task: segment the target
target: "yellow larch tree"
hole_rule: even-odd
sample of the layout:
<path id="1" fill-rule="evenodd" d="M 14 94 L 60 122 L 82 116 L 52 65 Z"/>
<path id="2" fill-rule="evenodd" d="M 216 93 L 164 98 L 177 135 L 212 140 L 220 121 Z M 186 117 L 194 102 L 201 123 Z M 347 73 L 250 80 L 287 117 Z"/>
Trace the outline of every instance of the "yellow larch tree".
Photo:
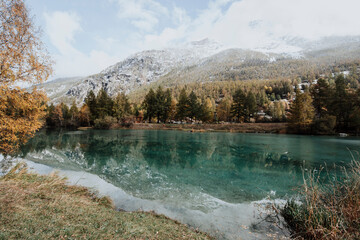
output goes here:
<path id="1" fill-rule="evenodd" d="M 34 27 L 32 20 L 26 7 L 23 0 L 1 0 L 0 3 L 0 153 L 7 155 L 13 153 L 20 145 L 24 143 L 42 126 L 45 113 L 46 101 L 46 95 L 42 92 L 35 89 L 29 91 L 15 86 L 23 82 L 32 84 L 39 83 L 48 79 L 52 72 L 52 62 L 39 38 L 39 30 Z"/>

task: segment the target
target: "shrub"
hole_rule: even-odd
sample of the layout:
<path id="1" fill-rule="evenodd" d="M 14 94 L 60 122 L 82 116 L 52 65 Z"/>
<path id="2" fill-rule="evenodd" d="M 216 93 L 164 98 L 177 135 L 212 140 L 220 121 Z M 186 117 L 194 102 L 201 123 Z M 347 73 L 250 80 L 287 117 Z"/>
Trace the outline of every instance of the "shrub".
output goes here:
<path id="1" fill-rule="evenodd" d="M 313 132 L 317 134 L 333 134 L 336 126 L 336 117 L 331 115 L 327 115 L 323 117 L 316 120 L 314 124 L 314 130 Z"/>
<path id="2" fill-rule="evenodd" d="M 105 116 L 104 118 L 96 119 L 94 122 L 94 128 L 97 129 L 110 129 L 112 125 L 116 123 L 117 122 L 116 118 L 114 118 L 110 116 Z"/>
<path id="3" fill-rule="evenodd" d="M 326 184 L 320 182 L 320 175 L 311 173 L 305 181 L 301 194 L 303 198 L 301 204 L 291 200 L 281 209 L 281 213 L 293 237 L 299 239 L 360 239 L 360 163 L 355 161 L 351 165 L 349 174 L 344 168 L 344 177 L 333 180 Z"/>

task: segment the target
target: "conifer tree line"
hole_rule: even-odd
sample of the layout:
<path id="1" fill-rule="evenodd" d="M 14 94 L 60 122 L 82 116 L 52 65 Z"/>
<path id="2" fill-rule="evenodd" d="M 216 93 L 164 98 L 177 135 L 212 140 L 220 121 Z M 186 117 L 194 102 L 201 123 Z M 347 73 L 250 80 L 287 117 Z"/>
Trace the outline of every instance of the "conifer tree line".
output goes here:
<path id="1" fill-rule="evenodd" d="M 160 86 L 156 91 L 150 89 L 141 104 L 130 103 L 127 96 L 123 93 L 119 93 L 116 97 L 111 98 L 104 89 L 101 89 L 97 95 L 91 90 L 87 95 L 84 103 L 79 109 L 74 100 L 70 107 L 63 103 L 54 106 L 53 104 L 47 107 L 47 114 L 46 121 L 48 127 L 58 127 L 75 128 L 81 126 L 93 126 L 97 128 L 105 128 L 114 123 L 123 123 L 129 118 L 133 121 L 137 117 L 146 122 L 168 123 L 176 121 L 183 123 L 184 122 L 206 123 L 222 121 L 243 122 L 249 122 L 251 117 L 254 117 L 258 107 L 257 102 L 264 103 L 270 102 L 261 98 L 266 98 L 259 94 L 259 102 L 253 92 L 245 93 L 239 88 L 233 96 L 223 99 L 218 106 L 212 98 L 205 96 L 197 96 L 193 90 L 189 94 L 185 88 L 182 88 L 177 99 L 173 98 L 170 89 L 164 90 Z"/>
<path id="2" fill-rule="evenodd" d="M 91 90 L 87 95 L 85 99 L 85 103 L 79 109 L 74 100 L 70 108 L 65 103 L 61 103 L 55 106 L 52 103 L 47 109 L 47 113 L 46 122 L 48 127 L 53 127 L 76 128 L 81 126 L 86 127 L 93 126 L 97 128 L 107 128 L 111 126 L 111 124 L 124 122 L 126 118 L 132 114 L 132 108 L 125 93 L 120 93 L 113 98 L 108 95 L 105 89 L 101 89 L 97 95 Z"/>
<path id="3" fill-rule="evenodd" d="M 352 88 L 348 77 L 346 78 L 341 73 L 335 78 L 334 83 L 332 78 L 320 78 L 319 80 L 303 93 L 300 93 L 299 89 L 296 90 L 296 97 L 291 106 L 288 122 L 289 122 L 289 128 L 295 132 L 300 133 L 330 134 L 336 132 L 352 132 L 358 134 L 360 129 L 360 88 Z"/>
<path id="4" fill-rule="evenodd" d="M 324 134 L 343 131 L 358 132 L 360 128 L 360 97 L 357 85 L 352 84 L 353 80 L 359 81 L 360 79 L 356 71 L 345 77 L 341 73 L 334 76 L 322 77 L 309 86 L 303 85 L 303 89 L 298 88 L 299 80 L 288 80 L 259 84 L 254 88 L 254 82 L 246 83 L 232 91 L 232 92 L 220 87 L 207 94 L 197 94 L 193 89 L 186 86 L 176 90 L 159 87 L 155 90 L 150 89 L 140 103 L 131 103 L 125 93 L 120 93 L 114 97 L 110 97 L 104 89 L 100 90 L 96 96 L 92 90 L 88 93 L 84 103 L 79 110 L 74 101 L 70 107 L 62 103 L 56 106 L 52 105 L 48 107 L 47 125 L 51 127 L 64 127 L 93 126 L 97 128 L 107 128 L 112 124 L 121 124 L 127 121 L 131 122 L 140 121 L 151 123 L 183 123 L 187 122 L 198 123 L 240 122 L 288 122 L 290 131 L 301 133 L 313 133 Z M 215 99 L 211 96 L 217 94 L 219 98 Z"/>
<path id="5" fill-rule="evenodd" d="M 193 122 L 207 122 L 211 121 L 213 117 L 212 112 L 212 105 L 209 99 L 204 99 L 200 100 L 193 91 L 189 95 L 184 88 L 181 91 L 178 99 L 174 100 L 169 89 L 165 91 L 159 86 L 156 93 L 151 89 L 146 96 L 142 104 L 143 109 L 145 112 L 144 117 L 148 122 L 152 122 L 155 117 L 158 122 L 167 123 L 167 122 L 176 120 L 182 122 L 186 120 Z"/>
<path id="6" fill-rule="evenodd" d="M 285 108 L 287 107 L 285 103 L 275 103 L 275 106 L 270 100 L 272 95 L 266 92 L 272 87 L 264 88 L 255 94 L 251 91 L 245 89 L 239 88 L 232 94 L 225 93 L 222 89 L 217 89 L 220 93 L 221 98 L 215 99 L 209 94 L 197 95 L 194 90 L 189 91 L 187 85 L 179 90 L 178 94 L 174 91 L 166 90 L 168 102 L 166 102 L 157 97 L 162 95 L 163 90 L 159 86 L 156 94 L 151 88 L 147 93 L 141 106 L 144 112 L 144 119 L 148 122 L 152 122 L 155 120 L 163 123 L 176 121 L 181 123 L 185 122 L 206 123 L 231 122 L 245 122 L 256 121 L 266 121 L 266 119 L 260 120 L 256 114 L 258 111 L 263 109 L 271 115 L 270 105 L 274 111 L 280 112 L 279 117 L 274 121 L 285 121 Z M 288 88 L 285 87 L 286 94 L 282 94 L 283 90 L 279 90 L 280 94 L 288 96 L 291 92 L 292 87 Z M 161 119 L 157 113 L 164 112 L 166 117 Z M 282 99 L 278 94 L 278 100 Z M 173 94 L 178 97 L 172 97 Z"/>

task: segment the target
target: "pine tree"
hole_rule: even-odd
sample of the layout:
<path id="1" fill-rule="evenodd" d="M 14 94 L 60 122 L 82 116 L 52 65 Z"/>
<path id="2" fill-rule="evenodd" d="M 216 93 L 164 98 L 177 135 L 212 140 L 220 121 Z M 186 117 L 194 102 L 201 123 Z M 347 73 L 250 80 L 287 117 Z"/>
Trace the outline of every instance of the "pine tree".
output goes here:
<path id="1" fill-rule="evenodd" d="M 150 89 L 147 95 L 146 95 L 144 100 L 142 104 L 143 109 L 146 111 L 145 114 L 145 119 L 149 119 L 148 120 L 150 124 L 152 119 L 156 114 L 156 109 L 157 101 L 155 91 L 154 93 L 153 89 Z"/>
<path id="2" fill-rule="evenodd" d="M 46 112 L 47 110 L 46 121 L 46 125 L 50 127 L 54 127 L 55 126 L 55 122 L 53 122 L 53 117 L 55 109 L 55 105 L 54 107 L 53 102 L 49 107 L 48 105 Z"/>
<path id="3" fill-rule="evenodd" d="M 79 125 L 79 111 L 75 102 L 74 100 L 71 106 L 69 111 L 70 117 L 70 126 L 74 127 L 78 127 Z"/>
<path id="4" fill-rule="evenodd" d="M 279 101 L 274 101 L 270 106 L 270 112 L 273 121 L 283 121 L 285 118 L 285 108 L 281 102 Z"/>
<path id="5" fill-rule="evenodd" d="M 161 121 L 164 123 L 166 123 L 170 116 L 172 103 L 172 98 L 171 93 L 169 89 L 167 89 L 164 94 L 165 95 L 164 110 L 162 114 Z"/>
<path id="6" fill-rule="evenodd" d="M 187 115 L 191 120 L 192 122 L 194 119 L 198 119 L 200 115 L 200 112 L 201 110 L 199 101 L 195 93 L 192 91 L 189 96 L 188 101 L 188 108 Z"/>
<path id="7" fill-rule="evenodd" d="M 90 126 L 90 116 L 91 114 L 89 108 L 86 104 L 83 104 L 79 112 L 79 122 L 81 126 Z"/>
<path id="8" fill-rule="evenodd" d="M 205 98 L 207 99 L 201 104 L 200 109 L 201 116 L 200 117 L 201 121 L 206 122 L 210 122 L 214 119 L 214 115 L 212 103 L 210 99 L 209 98 Z"/>
<path id="9" fill-rule="evenodd" d="M 90 113 L 90 123 L 93 124 L 95 119 L 96 119 L 100 116 L 98 116 L 97 106 L 97 102 L 96 97 L 93 91 L 94 90 L 90 90 L 87 95 L 85 99 L 85 102 L 89 109 Z"/>
<path id="10" fill-rule="evenodd" d="M 162 86 L 159 86 L 156 92 L 156 101 L 155 110 L 158 124 L 162 119 L 163 121 L 163 116 L 167 114 L 165 114 L 166 109 L 164 108 L 166 108 L 165 104 L 166 98 L 165 94 L 161 87 Z"/>
<path id="11" fill-rule="evenodd" d="M 98 118 L 100 118 L 102 119 L 106 116 L 112 116 L 113 114 L 113 105 L 114 105 L 113 101 L 104 88 L 102 88 L 99 92 L 96 98 L 96 102 Z"/>
<path id="12" fill-rule="evenodd" d="M 355 134 L 359 134 L 360 130 L 360 89 L 358 89 L 353 95 L 353 101 L 354 101 L 353 105 L 354 105 L 350 114 L 350 122 L 349 124 L 352 129 L 353 130 L 357 133 Z"/>
<path id="13" fill-rule="evenodd" d="M 241 89 L 237 89 L 233 97 L 233 102 L 231 108 L 231 116 L 236 118 L 236 121 L 239 122 L 243 121 L 246 114 L 245 106 L 246 96 L 242 90 Z"/>
<path id="14" fill-rule="evenodd" d="M 331 100 L 332 92 L 328 83 L 325 79 L 321 78 L 320 78 L 317 83 L 312 86 L 310 90 L 313 100 L 313 104 L 318 118 L 322 118 L 323 117 L 328 113 L 330 101 Z"/>
<path id="15" fill-rule="evenodd" d="M 171 120 L 177 119 L 176 118 L 176 113 L 177 103 L 176 99 L 173 99 L 172 97 L 169 109 L 169 114 L 168 118 Z"/>
<path id="16" fill-rule="evenodd" d="M 315 109 L 312 104 L 312 99 L 309 93 L 301 93 L 297 88 L 296 92 L 296 96 L 295 100 L 292 104 L 290 110 L 289 125 L 290 129 L 295 130 L 295 131 L 300 133 L 304 133 L 309 130 L 309 128 L 313 122 Z"/>
<path id="17" fill-rule="evenodd" d="M 218 119 L 221 121 L 229 122 L 231 118 L 231 113 L 232 99 L 229 97 L 225 97 L 220 103 L 217 107 L 217 111 L 216 109 Z"/>
<path id="18" fill-rule="evenodd" d="M 270 102 L 269 101 L 269 100 L 265 92 L 265 90 L 260 90 L 262 91 L 258 92 L 256 97 L 257 101 L 257 105 L 261 107 L 263 107 Z"/>
<path id="19" fill-rule="evenodd" d="M 60 103 L 60 104 L 62 111 L 64 120 L 63 125 L 63 127 L 67 127 L 69 124 L 71 118 L 70 111 L 69 107 L 65 104 L 64 103 Z"/>
<path id="20" fill-rule="evenodd" d="M 134 116 L 136 117 L 136 118 L 140 116 L 140 108 L 142 107 L 137 104 L 133 104 L 133 111 L 132 111 Z"/>
<path id="21" fill-rule="evenodd" d="M 333 112 L 336 117 L 337 125 L 338 130 L 345 130 L 348 128 L 350 116 L 351 111 L 353 107 L 353 101 L 351 101 L 351 97 L 349 93 L 347 92 L 347 88 L 344 76 L 340 74 L 336 77 L 335 82 L 335 92 L 333 98 L 332 104 L 331 104 Z"/>
<path id="22" fill-rule="evenodd" d="M 176 106 L 176 118 L 182 122 L 185 118 L 187 116 L 189 107 L 189 103 L 188 96 L 187 96 L 185 88 L 183 88 L 180 93 L 177 105 Z"/>
<path id="23" fill-rule="evenodd" d="M 113 114 L 115 118 L 116 118 L 118 122 L 122 121 L 123 118 L 130 114 L 131 110 L 131 107 L 127 97 L 124 93 L 118 93 L 114 100 L 113 109 Z"/>
<path id="24" fill-rule="evenodd" d="M 256 99 L 253 93 L 251 92 L 249 92 L 246 97 L 245 104 L 245 121 L 250 121 L 250 118 L 253 116 L 257 109 Z"/>

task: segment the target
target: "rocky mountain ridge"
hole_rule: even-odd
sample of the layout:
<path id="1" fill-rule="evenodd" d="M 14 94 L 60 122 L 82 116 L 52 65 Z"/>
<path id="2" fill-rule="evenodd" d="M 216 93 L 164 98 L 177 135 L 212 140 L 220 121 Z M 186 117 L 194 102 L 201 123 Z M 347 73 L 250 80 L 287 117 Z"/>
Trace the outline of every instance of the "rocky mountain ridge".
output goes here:
<path id="1" fill-rule="evenodd" d="M 258 51 L 234 48 L 228 49 L 213 41 L 206 39 L 200 41 L 188 43 L 176 48 L 171 48 L 159 50 L 149 50 L 137 53 L 109 67 L 97 74 L 86 77 L 64 79 L 48 82 L 40 86 L 47 92 L 51 102 L 56 104 L 61 102 L 70 103 L 75 100 L 78 104 L 82 104 L 88 92 L 92 90 L 96 93 L 103 87 L 111 97 L 121 92 L 128 94 L 157 85 L 168 86 L 173 86 L 180 83 L 232 80 L 261 79 L 281 77 L 289 74 L 289 77 L 297 74 L 309 65 L 321 62 L 330 62 L 346 58 L 360 59 L 360 37 L 350 37 L 348 38 L 330 38 L 322 39 L 316 42 L 307 42 L 301 39 L 288 39 L 289 44 L 301 46 L 302 51 L 294 52 L 272 53 L 269 49 L 262 51 Z"/>

